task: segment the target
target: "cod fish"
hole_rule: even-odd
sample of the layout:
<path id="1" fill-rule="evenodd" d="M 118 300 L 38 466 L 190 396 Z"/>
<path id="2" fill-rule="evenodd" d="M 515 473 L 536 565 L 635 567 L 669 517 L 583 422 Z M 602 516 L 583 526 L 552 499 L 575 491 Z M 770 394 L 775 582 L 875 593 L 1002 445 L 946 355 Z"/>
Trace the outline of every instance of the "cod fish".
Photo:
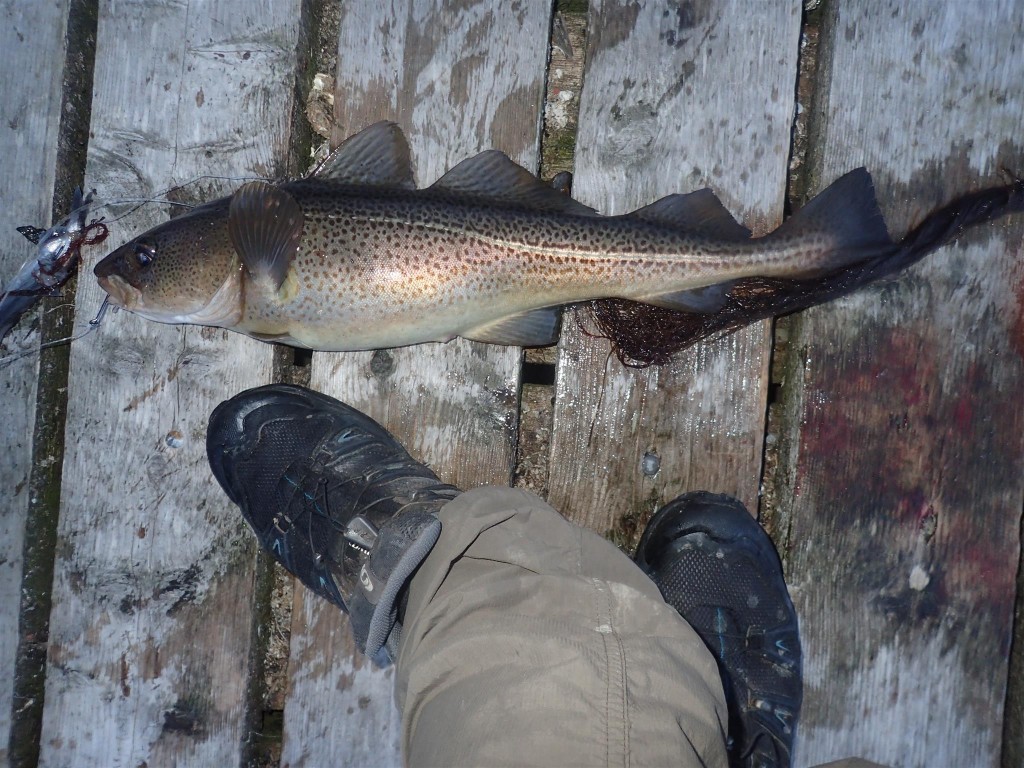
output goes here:
<path id="1" fill-rule="evenodd" d="M 155 321 L 222 327 L 263 340 L 326 351 L 368 350 L 463 338 L 502 345 L 543 346 L 556 342 L 562 306 L 598 298 L 626 299 L 685 312 L 713 313 L 728 306 L 730 288 L 754 278 L 808 281 L 840 273 L 851 265 L 882 258 L 901 247 L 890 240 L 868 172 L 862 167 L 841 177 L 772 233 L 753 240 L 710 190 L 672 195 L 623 216 L 603 216 L 540 181 L 500 152 L 488 151 L 461 162 L 428 188 L 415 188 L 408 144 L 397 125 L 383 121 L 351 137 L 307 178 L 281 183 L 249 182 L 230 196 L 206 203 L 137 237 L 105 257 L 93 270 L 111 303 Z"/>

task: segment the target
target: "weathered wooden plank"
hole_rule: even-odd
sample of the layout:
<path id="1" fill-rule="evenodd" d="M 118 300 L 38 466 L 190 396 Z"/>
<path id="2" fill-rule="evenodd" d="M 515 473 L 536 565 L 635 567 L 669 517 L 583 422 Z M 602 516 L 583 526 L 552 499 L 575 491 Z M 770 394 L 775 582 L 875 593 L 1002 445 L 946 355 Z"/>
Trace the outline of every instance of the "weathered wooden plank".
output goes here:
<path id="1" fill-rule="evenodd" d="M 500 148 L 528 168 L 536 168 L 551 8 L 542 3 L 446 2 L 429 1 L 345 3 L 340 26 L 336 102 L 339 138 L 381 118 L 395 119 L 407 131 L 420 185 L 427 185 L 460 160 L 486 148 Z M 508 484 L 513 466 L 521 352 L 458 340 L 451 343 L 369 353 L 314 355 L 312 386 L 354 404 L 387 425 L 415 457 L 426 461 L 445 479 L 465 488 L 488 483 Z M 397 724 L 393 714 L 391 673 L 377 671 L 331 645 L 341 634 L 342 617 L 328 605 L 306 601 L 293 626 L 291 693 L 286 708 L 283 765 L 399 764 Z"/>
<path id="2" fill-rule="evenodd" d="M 216 403 L 242 389 L 270 378 L 271 347 L 218 330 L 163 326 L 123 313 L 108 319 L 99 333 L 73 346 L 65 466 L 43 730 L 42 763 L 53 765 L 238 765 L 246 737 L 249 656 L 253 626 L 254 543 L 239 515 L 212 480 L 205 457 L 205 422 Z M 273 176 L 287 152 L 300 2 L 238 0 L 172 3 L 110 0 L 101 4 L 87 179 L 104 199 L 150 195 L 204 173 Z M 112 227 L 111 246 L 166 218 L 168 211 L 154 205 Z M 102 294 L 89 274 L 79 285 L 77 326 L 94 314 Z M 178 198 L 203 199 L 231 188 L 231 182 L 211 181 L 188 188 Z"/>
<path id="3" fill-rule="evenodd" d="M 806 313 L 794 324 L 783 394 L 782 467 L 776 497 L 789 514 L 791 579 L 806 652 L 804 712 L 797 741 L 797 763 L 809 765 L 851 754 L 898 766 L 998 766 L 1020 532 L 1024 446 L 1020 260 L 1024 252 L 1024 223 L 1019 219 L 969 234 L 892 282 Z M 1024 66 L 1019 31 L 1024 23 L 1024 8 L 1013 2 L 973 3 L 868 1 L 831 5 L 822 33 L 822 71 L 814 123 L 816 189 L 857 164 L 870 167 L 892 232 L 900 235 L 928 209 L 978 185 L 998 183 L 999 167 L 1024 168 Z"/>
<path id="4" fill-rule="evenodd" d="M 611 2 L 593 2 L 577 144 L 575 195 L 605 213 L 623 213 L 667 194 L 711 186 L 738 218 L 760 234 L 781 220 L 793 101 L 801 4 L 789 1 L 769 14 L 750 13 L 746 3 L 717 1 L 673 7 Z M 586 336 L 571 316 L 564 324 L 558 362 L 549 501 L 573 520 L 605 533 L 615 528 L 627 542 L 657 505 L 684 490 L 705 489 L 734 494 L 756 510 L 766 389 L 768 325 L 758 324 L 718 342 L 698 346 L 665 367 L 639 371 L 624 368 L 609 352 L 608 343 Z M 647 452 L 660 458 L 660 471 L 652 477 L 642 473 L 642 460 Z"/>
<path id="5" fill-rule="evenodd" d="M 5 0 L 0 5 L 0 76 L 4 84 L 4 119 L 0 124 L 0 177 L 9 181 L 0 190 L 0 280 L 9 281 L 35 249 L 14 228 L 21 225 L 49 223 L 54 186 L 68 0 L 28 4 Z M 14 702 L 15 663 L 19 637 L 19 607 L 21 603 L 24 532 L 29 500 L 38 357 L 24 358 L 0 370 L 0 386 L 4 400 L 4 415 L 0 435 L 0 486 L 5 489 L 0 522 L 0 763 L 7 765 L 13 706 L 21 707 L 25 702 Z M 0 356 L 39 344 L 29 315 L 0 349 Z"/>
<path id="6" fill-rule="evenodd" d="M 392 697 L 394 668 L 379 669 L 356 650 L 348 622 L 340 620 L 337 613 L 326 609 L 319 598 L 302 588 L 296 588 L 290 649 L 288 695 L 285 706 L 284 742 L 281 765 L 290 767 L 329 765 L 353 766 L 370 765 L 379 766 L 400 765 L 400 717 Z"/>

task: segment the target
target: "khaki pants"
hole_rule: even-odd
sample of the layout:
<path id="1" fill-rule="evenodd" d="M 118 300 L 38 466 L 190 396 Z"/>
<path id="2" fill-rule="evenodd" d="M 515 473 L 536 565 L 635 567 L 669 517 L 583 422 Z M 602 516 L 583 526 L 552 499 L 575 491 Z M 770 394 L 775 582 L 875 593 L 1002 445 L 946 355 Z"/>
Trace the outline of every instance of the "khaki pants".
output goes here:
<path id="1" fill-rule="evenodd" d="M 403 749 L 407 763 L 414 766 L 727 766 L 724 737 L 728 716 L 715 660 L 691 627 L 661 597 L 655 584 L 613 545 L 592 532 L 573 525 L 532 494 L 512 489 L 485 488 L 465 493 L 441 509 L 442 536 L 412 581 L 396 675 L 397 697 L 403 720 Z"/>
<path id="2" fill-rule="evenodd" d="M 655 584 L 613 545 L 594 533 L 571 524 L 533 494 L 506 488 L 485 488 L 464 493 L 441 509 L 442 535 L 412 581 L 397 665 L 396 690 L 403 723 L 403 755 L 410 766 L 672 766 L 679 768 L 728 766 L 725 749 L 726 707 L 715 660 L 692 628 L 662 598 Z M 884 768 L 866 760 L 847 758 L 820 768 Z"/>

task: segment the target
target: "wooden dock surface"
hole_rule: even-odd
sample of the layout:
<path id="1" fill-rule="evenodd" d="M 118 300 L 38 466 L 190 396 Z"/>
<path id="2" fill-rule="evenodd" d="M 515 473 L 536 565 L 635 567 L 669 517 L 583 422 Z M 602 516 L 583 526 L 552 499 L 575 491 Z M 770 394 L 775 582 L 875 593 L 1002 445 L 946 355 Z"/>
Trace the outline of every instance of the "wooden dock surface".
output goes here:
<path id="1" fill-rule="evenodd" d="M 301 359 L 228 331 L 160 325 L 120 312 L 82 340 L 1 366 L 0 478 L 8 489 L 0 545 L 0 759 L 15 766 L 398 765 L 399 724 L 391 696 L 392 671 L 377 669 L 354 653 L 346 619 L 299 586 L 271 598 L 275 572 L 208 471 L 204 444 L 206 419 L 216 403 L 250 386 L 295 377 L 369 412 L 442 476 L 462 487 L 509 483 L 523 447 L 519 424 L 548 420 L 551 444 L 529 460 L 546 466 L 542 491 L 562 514 L 629 546 L 657 506 L 687 489 L 734 493 L 759 515 L 779 546 L 800 617 L 805 653 L 805 703 L 795 756 L 801 767 L 854 755 L 895 766 L 1024 766 L 1024 697 L 1016 616 L 1024 491 L 1023 219 L 1017 217 L 970 233 L 902 275 L 842 300 L 695 347 L 662 368 L 627 369 L 591 334 L 585 310 L 567 312 L 553 362 L 555 383 L 527 384 L 554 402 L 547 414 L 521 413 L 522 351 L 466 342 Z M 339 139 L 380 118 L 396 120 L 407 133 L 421 186 L 480 149 L 497 148 L 534 171 L 553 144 L 574 146 L 574 196 L 606 213 L 622 213 L 671 193 L 711 186 L 737 218 L 759 235 L 848 169 L 868 166 L 892 235 L 900 236 L 929 210 L 961 193 L 1000 182 L 1000 169 L 1024 170 L 1024 6 L 1014 2 L 848 0 L 806 10 L 798 0 L 753 7 L 738 0 L 669 3 L 577 2 L 260 0 L 0 0 L 0 60 L 7 96 L 1 135 L 0 278 L 7 280 L 32 250 L 13 228 L 64 214 L 75 182 L 109 200 L 161 196 L 189 204 L 227 193 L 246 179 L 303 173 L 316 130 Z M 87 249 L 80 281 L 24 320 L 2 347 L 1 357 L 68 334 L 64 317 L 73 298 L 76 331 L 84 331 L 103 298 L 90 269 L 110 249 L 172 215 L 172 205 L 151 204 L 114 223 L 104 246 Z M 579 45 L 551 56 L 552 27 L 565 24 Z M 580 91 L 554 93 L 569 63 L 579 67 Z M 313 90 L 317 72 L 334 78 L 326 93 Z M 552 105 L 574 109 L 571 121 L 554 121 Z"/>

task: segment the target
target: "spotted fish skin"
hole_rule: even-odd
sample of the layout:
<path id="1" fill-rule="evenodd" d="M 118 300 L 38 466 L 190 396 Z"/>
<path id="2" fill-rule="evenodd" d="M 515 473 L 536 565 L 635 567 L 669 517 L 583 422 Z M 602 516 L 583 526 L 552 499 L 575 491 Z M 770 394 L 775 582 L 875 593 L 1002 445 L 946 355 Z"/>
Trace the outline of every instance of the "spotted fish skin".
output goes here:
<path id="1" fill-rule="evenodd" d="M 863 168 L 845 175 L 772 234 L 753 240 L 708 190 L 669 197 L 625 216 L 602 216 L 544 184 L 499 153 L 489 151 L 461 163 L 428 189 L 414 189 L 407 145 L 396 125 L 381 122 L 350 138 L 320 170 L 307 179 L 279 184 L 252 181 L 233 194 L 157 227 L 117 249 L 98 264 L 94 272 L 114 303 L 156 321 L 225 327 L 258 338 L 324 350 L 356 350 L 392 347 L 462 337 L 499 344 L 544 345 L 557 339 L 559 307 L 592 298 L 619 297 L 687 311 L 712 312 L 722 306 L 734 281 L 749 277 L 803 278 L 827 273 L 893 248 L 875 200 L 870 177 Z"/>
<path id="2" fill-rule="evenodd" d="M 249 281 L 245 289 L 245 311 L 235 330 L 266 336 L 289 336 L 293 341 L 315 349 L 368 349 L 447 340 L 457 335 L 473 337 L 475 329 L 493 319 L 496 307 L 507 315 L 604 296 L 631 298 L 658 295 L 670 284 L 674 290 L 689 289 L 766 271 L 771 258 L 782 264 L 802 259 L 800 249 L 784 244 L 771 249 L 743 244 L 758 260 L 742 258 L 736 243 L 718 243 L 627 217 L 589 217 L 492 207 L 454 196 L 346 187 L 313 181 L 282 185 L 301 206 L 307 229 L 277 300 L 267 300 L 259 282 Z M 823 244 L 805 244 L 804 249 L 824 251 Z"/>

